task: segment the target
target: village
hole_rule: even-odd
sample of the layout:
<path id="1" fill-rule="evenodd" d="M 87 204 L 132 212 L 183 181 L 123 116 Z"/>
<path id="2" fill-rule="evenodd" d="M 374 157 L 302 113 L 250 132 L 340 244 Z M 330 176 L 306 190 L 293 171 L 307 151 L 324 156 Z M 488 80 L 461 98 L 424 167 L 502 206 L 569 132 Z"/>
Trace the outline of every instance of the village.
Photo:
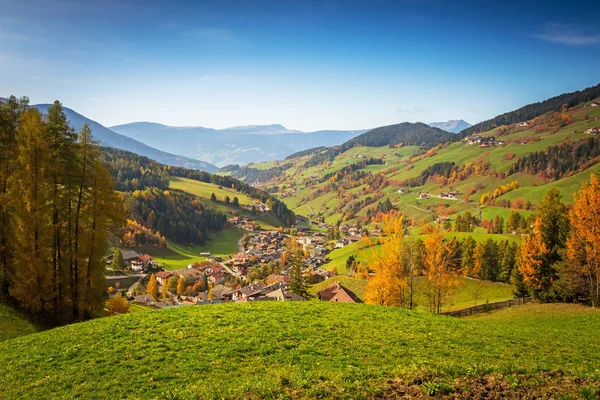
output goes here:
<path id="1" fill-rule="evenodd" d="M 137 278 L 128 288 L 110 286 L 114 276 L 107 276 L 109 297 L 120 295 L 127 299 L 130 304 L 156 309 L 196 305 L 203 305 L 231 302 L 270 301 L 306 301 L 310 299 L 293 293 L 290 288 L 294 258 L 299 250 L 303 252 L 301 274 L 311 284 L 317 284 L 337 275 L 321 267 L 328 262 L 327 256 L 332 250 L 341 248 L 364 239 L 365 230 L 341 224 L 337 237 L 329 240 L 324 230 L 330 226 L 310 220 L 306 217 L 299 216 L 299 221 L 306 221 L 308 225 L 297 225 L 291 229 L 263 230 L 250 218 L 233 217 L 228 220 L 229 224 L 243 229 L 247 232 L 239 242 L 238 252 L 225 257 L 217 257 L 205 252 L 197 254 L 199 261 L 177 270 L 166 270 L 148 254 L 138 254 L 134 249 L 117 253 L 125 267 L 124 275 Z M 316 293 L 316 299 L 323 301 L 358 303 L 362 302 L 358 296 L 349 289 L 336 282 Z M 114 253 L 106 257 L 107 271 L 115 264 Z M 381 231 L 376 229 L 368 233 L 372 236 L 381 236 Z M 321 229 L 311 230 L 310 225 Z"/>

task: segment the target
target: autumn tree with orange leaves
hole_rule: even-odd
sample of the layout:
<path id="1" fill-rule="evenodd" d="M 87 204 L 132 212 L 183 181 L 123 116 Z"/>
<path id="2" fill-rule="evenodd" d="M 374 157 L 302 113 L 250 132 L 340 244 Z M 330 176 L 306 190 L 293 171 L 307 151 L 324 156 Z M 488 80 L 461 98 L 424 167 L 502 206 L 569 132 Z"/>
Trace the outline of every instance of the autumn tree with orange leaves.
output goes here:
<path id="1" fill-rule="evenodd" d="M 438 228 L 424 240 L 424 264 L 425 286 L 425 294 L 429 300 L 429 307 L 431 312 L 437 313 L 441 313 L 443 307 L 451 298 L 454 292 L 460 285 L 460 281 L 457 274 L 452 268 L 456 254 L 456 247 L 447 242 L 445 236 L 441 230 Z"/>
<path id="2" fill-rule="evenodd" d="M 567 256 L 570 263 L 578 269 L 585 276 L 589 289 L 589 297 L 592 307 L 598 307 L 600 300 L 600 181 L 597 175 L 592 174 L 589 184 L 584 183 L 581 188 L 575 195 L 575 204 L 570 213 L 571 234 L 567 241 Z"/>
<path id="3" fill-rule="evenodd" d="M 420 263 L 421 257 L 417 256 L 420 247 L 416 239 L 404 239 L 404 215 L 392 213 L 382 216 L 382 224 L 384 236 L 381 240 L 381 246 L 379 251 L 373 251 L 368 262 L 369 269 L 375 272 L 368 282 L 364 300 L 369 304 L 373 304 L 402 307 L 411 309 L 416 306 L 415 297 L 417 287 L 416 282 L 416 277 L 420 270 Z"/>
<path id="4" fill-rule="evenodd" d="M 535 220 L 532 233 L 523 237 L 521 247 L 519 269 L 524 283 L 532 294 L 537 297 L 543 296 L 551 287 L 555 278 L 555 274 L 547 258 L 549 251 L 543 239 L 542 224 L 542 218 L 539 217 Z"/>

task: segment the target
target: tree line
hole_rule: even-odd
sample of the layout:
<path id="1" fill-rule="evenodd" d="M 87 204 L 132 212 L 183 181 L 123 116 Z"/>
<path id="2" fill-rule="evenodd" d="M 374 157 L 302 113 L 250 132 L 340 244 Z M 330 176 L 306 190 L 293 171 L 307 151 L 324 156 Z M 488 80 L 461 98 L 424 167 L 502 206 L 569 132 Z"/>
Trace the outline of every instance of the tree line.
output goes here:
<path id="1" fill-rule="evenodd" d="M 0 296 L 13 301 L 33 315 L 53 323 L 66 323 L 91 318 L 100 313 L 104 303 L 105 283 L 103 257 L 107 248 L 109 229 L 121 225 L 124 219 L 123 200 L 114 190 L 112 178 L 103 163 L 103 157 L 98 144 L 93 141 L 91 129 L 86 124 L 78 134 L 69 125 L 61 104 L 57 101 L 50 106 L 45 117 L 37 109 L 28 107 L 28 99 L 11 97 L 0 104 Z"/>

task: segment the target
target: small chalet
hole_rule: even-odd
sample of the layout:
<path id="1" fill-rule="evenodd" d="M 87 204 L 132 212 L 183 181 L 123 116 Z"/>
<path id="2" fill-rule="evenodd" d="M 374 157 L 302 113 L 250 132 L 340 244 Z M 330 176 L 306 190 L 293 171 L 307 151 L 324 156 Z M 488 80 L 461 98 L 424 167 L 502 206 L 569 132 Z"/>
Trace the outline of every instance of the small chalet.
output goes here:
<path id="1" fill-rule="evenodd" d="M 320 301 L 326 301 L 335 302 L 352 303 L 362 303 L 362 300 L 354 293 L 350 290 L 337 282 L 320 291 L 317 295 Z"/>
<path id="2" fill-rule="evenodd" d="M 159 271 L 155 276 L 158 282 L 161 284 L 165 283 L 165 282 L 173 276 L 173 273 L 172 273 L 168 271 Z"/>

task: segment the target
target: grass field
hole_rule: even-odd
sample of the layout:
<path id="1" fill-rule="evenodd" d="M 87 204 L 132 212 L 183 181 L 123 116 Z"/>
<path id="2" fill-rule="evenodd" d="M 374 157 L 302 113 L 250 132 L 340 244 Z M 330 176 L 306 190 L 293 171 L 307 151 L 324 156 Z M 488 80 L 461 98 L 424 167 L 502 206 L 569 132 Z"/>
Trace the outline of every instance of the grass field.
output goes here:
<path id="1" fill-rule="evenodd" d="M 0 303 L 0 342 L 22 336 L 34 333 L 42 329 L 40 325 L 32 322 L 21 312 L 7 305 Z"/>
<path id="2" fill-rule="evenodd" d="M 195 180 L 180 177 L 170 176 L 170 186 L 171 188 L 184 191 L 193 195 L 207 199 L 210 199 L 213 192 L 219 201 L 224 201 L 225 197 L 229 196 L 232 201 L 234 197 L 237 197 L 240 204 L 253 204 L 255 201 L 244 194 L 236 191 L 230 188 L 220 187 L 216 185 Z"/>
<path id="3" fill-rule="evenodd" d="M 600 380 L 600 312 L 579 306 L 567 305 L 526 305 L 468 319 L 430 315 L 386 307 L 322 302 L 297 302 L 287 303 L 253 302 L 254 303 L 188 307 L 109 317 L 7 340 L 0 344 L 0 357 L 4 381 L 13 383 L 3 387 L 2 398 L 78 398 L 277 399 L 400 397 L 401 389 L 411 397 L 426 397 L 427 393 L 450 393 L 462 398 L 473 398 L 473 391 L 481 388 L 488 398 L 500 390 L 515 397 L 542 390 L 556 398 L 564 391 L 574 395 L 593 392 Z"/>

